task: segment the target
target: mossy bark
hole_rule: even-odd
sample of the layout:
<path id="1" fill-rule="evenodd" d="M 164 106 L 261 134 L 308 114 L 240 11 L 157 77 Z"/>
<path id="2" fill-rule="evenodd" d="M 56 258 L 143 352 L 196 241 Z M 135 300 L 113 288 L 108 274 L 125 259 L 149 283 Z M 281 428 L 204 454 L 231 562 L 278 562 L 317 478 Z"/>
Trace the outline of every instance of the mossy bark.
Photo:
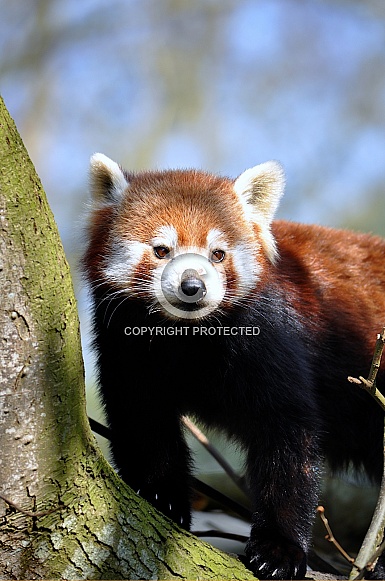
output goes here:
<path id="1" fill-rule="evenodd" d="M 114 579 L 125 578 L 252 579 L 252 575 L 236 560 L 180 530 L 127 487 L 115 474 L 100 452 L 89 428 L 85 408 L 84 378 L 76 307 L 70 275 L 55 223 L 40 182 L 11 118 L 0 99 L 0 579 Z"/>

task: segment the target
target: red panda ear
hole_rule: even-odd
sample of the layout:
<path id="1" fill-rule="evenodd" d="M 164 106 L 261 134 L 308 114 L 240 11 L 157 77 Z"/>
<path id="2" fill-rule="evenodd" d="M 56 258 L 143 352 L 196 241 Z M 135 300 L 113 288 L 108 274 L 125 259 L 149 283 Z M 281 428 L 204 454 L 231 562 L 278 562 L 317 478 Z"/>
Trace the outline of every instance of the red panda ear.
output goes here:
<path id="1" fill-rule="evenodd" d="M 244 209 L 247 218 L 258 225 L 260 229 L 262 246 L 271 262 L 275 262 L 277 255 L 276 245 L 274 239 L 270 230 L 270 226 L 278 206 L 280 200 L 284 192 L 285 180 L 284 172 L 282 167 L 277 161 L 268 161 L 245 171 L 234 181 L 234 189 Z"/>
<path id="2" fill-rule="evenodd" d="M 130 184 L 126 179 L 122 170 L 117 163 L 113 161 L 103 154 L 99 153 L 95 153 L 91 158 L 90 163 L 90 184 L 91 194 L 94 202 L 110 203 L 119 201 L 123 193 Z"/>
<path id="3" fill-rule="evenodd" d="M 284 191 L 285 181 L 284 172 L 282 167 L 277 161 L 268 161 L 245 171 L 237 178 L 234 184 L 234 189 L 238 196 L 248 216 L 254 221 L 260 222 L 262 220 L 267 224 L 271 223 L 279 203 Z"/>

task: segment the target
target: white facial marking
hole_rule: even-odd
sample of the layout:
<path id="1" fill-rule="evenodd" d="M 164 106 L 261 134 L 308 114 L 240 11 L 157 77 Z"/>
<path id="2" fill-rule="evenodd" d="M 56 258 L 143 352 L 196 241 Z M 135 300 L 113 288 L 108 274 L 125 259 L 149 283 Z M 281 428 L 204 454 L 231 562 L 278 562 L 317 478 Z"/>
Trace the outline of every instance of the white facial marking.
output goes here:
<path id="1" fill-rule="evenodd" d="M 221 249 L 226 251 L 228 247 L 224 234 L 219 230 L 217 229 L 211 229 L 208 234 L 207 237 L 207 245 L 210 250 Z"/>
<path id="2" fill-rule="evenodd" d="M 174 226 L 169 225 L 165 225 L 157 229 L 154 237 L 151 241 L 152 247 L 161 246 L 165 246 L 171 249 L 176 249 L 178 242 L 178 235 L 176 230 Z"/>
<path id="3" fill-rule="evenodd" d="M 126 286 L 134 270 L 141 260 L 145 251 L 149 247 L 145 244 L 137 241 L 121 241 L 114 241 L 113 245 L 109 253 L 105 259 L 105 263 L 104 274 L 109 281 L 119 286 Z"/>
<path id="4" fill-rule="evenodd" d="M 237 287 L 236 291 L 238 296 L 243 296 L 254 287 L 258 279 L 261 269 L 255 255 L 255 248 L 250 244 L 239 242 L 231 251 L 234 267 L 237 273 Z"/>
<path id="5" fill-rule="evenodd" d="M 237 282 L 236 293 L 238 297 L 242 297 L 255 286 L 260 272 L 260 268 L 256 259 L 255 252 L 255 248 L 250 244 L 244 242 L 240 242 L 232 248 L 229 248 L 224 235 L 219 229 L 213 229 L 208 233 L 207 240 L 208 245 L 211 250 L 221 249 L 228 253 L 232 258 L 234 267 L 237 273 Z"/>

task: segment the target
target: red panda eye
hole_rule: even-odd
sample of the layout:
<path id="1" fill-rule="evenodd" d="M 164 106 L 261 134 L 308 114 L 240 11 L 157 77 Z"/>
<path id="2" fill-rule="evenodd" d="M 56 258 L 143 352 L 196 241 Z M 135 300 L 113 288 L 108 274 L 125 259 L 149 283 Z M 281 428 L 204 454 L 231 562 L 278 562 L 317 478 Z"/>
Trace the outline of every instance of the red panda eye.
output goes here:
<path id="1" fill-rule="evenodd" d="M 214 251 L 213 250 L 211 257 L 212 262 L 216 262 L 217 263 L 223 261 L 225 257 L 225 251 L 218 249 Z"/>
<path id="2" fill-rule="evenodd" d="M 170 253 L 170 249 L 168 247 L 162 246 L 156 246 L 158 247 L 154 247 L 154 252 L 156 257 L 160 259 L 166 258 L 169 253 Z"/>

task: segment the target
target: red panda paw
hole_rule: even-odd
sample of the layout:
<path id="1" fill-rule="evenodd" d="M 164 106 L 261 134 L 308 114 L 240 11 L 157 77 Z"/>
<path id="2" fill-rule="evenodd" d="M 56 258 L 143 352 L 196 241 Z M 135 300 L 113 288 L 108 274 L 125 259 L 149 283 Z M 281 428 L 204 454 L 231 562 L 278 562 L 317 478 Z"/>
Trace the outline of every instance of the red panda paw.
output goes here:
<path id="1" fill-rule="evenodd" d="M 248 542 L 246 549 L 246 553 L 248 561 L 247 567 L 260 579 L 304 579 L 306 572 L 306 555 L 303 549 L 296 544 L 283 537 L 277 536 L 261 536 L 258 540 L 254 535 Z"/>

